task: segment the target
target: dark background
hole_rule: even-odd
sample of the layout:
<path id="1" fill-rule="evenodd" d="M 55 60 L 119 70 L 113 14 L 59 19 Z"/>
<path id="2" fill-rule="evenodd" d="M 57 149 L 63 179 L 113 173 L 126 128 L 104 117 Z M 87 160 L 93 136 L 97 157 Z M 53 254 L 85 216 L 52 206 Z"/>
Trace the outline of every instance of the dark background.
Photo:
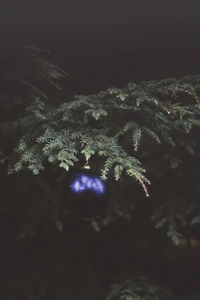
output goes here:
<path id="1" fill-rule="evenodd" d="M 52 54 L 52 61 L 56 63 L 69 74 L 64 84 L 64 98 L 76 94 L 84 94 L 95 93 L 112 86 L 123 86 L 130 82 L 140 82 L 145 80 L 160 79 L 170 77 L 180 78 L 186 75 L 200 74 L 200 39 L 199 35 L 200 23 L 198 3 L 187 1 L 118 1 L 98 1 L 30 0 L 0 1 L 0 32 L 1 46 L 8 42 L 22 41 L 31 44 L 38 44 L 50 49 Z M 55 257 L 60 255 L 60 250 L 65 256 L 65 251 L 69 251 L 69 262 L 73 258 L 77 265 L 83 263 L 90 265 L 95 260 L 98 271 L 101 266 L 103 275 L 105 266 L 114 273 L 123 273 L 128 265 L 128 271 L 132 270 L 140 255 L 143 262 L 144 269 L 151 269 L 150 273 L 158 273 L 157 278 L 162 274 L 162 279 L 169 280 L 172 287 L 177 286 L 176 279 L 180 274 L 184 274 L 179 286 L 182 290 L 190 275 L 198 271 L 199 266 L 196 262 L 191 265 L 190 259 L 180 258 L 181 262 L 177 261 L 176 253 L 170 265 L 168 260 L 161 264 L 166 251 L 165 246 L 166 239 L 161 237 L 166 233 L 156 233 L 152 240 L 150 251 L 140 254 L 141 249 L 137 249 L 134 241 L 139 236 L 151 234 L 146 227 L 141 229 L 133 222 L 130 226 L 126 224 L 118 225 L 99 239 L 88 225 L 73 227 L 73 235 L 70 227 L 66 229 L 70 243 L 66 245 L 63 237 L 54 236 L 47 241 L 36 237 L 36 242 L 28 240 L 26 246 L 14 248 L 15 233 L 9 220 L 2 221 L 2 227 L 7 229 L 6 237 L 8 241 L 4 244 L 2 257 L 5 262 L 1 269 L 2 276 L 18 276 L 20 271 L 23 276 L 44 267 L 45 271 L 49 268 L 49 260 L 54 261 Z M 198 275 L 196 281 L 192 280 L 191 286 L 198 285 Z M 4 48 L 3 59 L 6 67 L 6 52 Z M 171 269 L 175 275 L 171 278 Z M 100 260 L 105 259 L 102 266 Z M 60 248 L 56 248 L 57 242 Z M 132 260 L 130 266 L 130 256 Z M 196 270 L 192 269 L 196 265 Z M 165 272 L 161 269 L 165 267 Z"/>
<path id="2" fill-rule="evenodd" d="M 58 64 L 68 72 L 68 84 L 66 88 L 68 92 L 77 93 L 92 93 L 111 86 L 121 86 L 131 82 L 139 82 L 145 80 L 158 79 L 168 77 L 174 77 L 179 78 L 185 75 L 198 74 L 200 65 L 199 58 L 200 42 L 199 33 L 200 23 L 198 1 L 102 1 L 26 0 L 13 1 L 7 0 L 0 3 L 0 33 L 1 41 L 12 40 L 20 40 L 31 43 L 42 43 L 54 50 L 52 57 Z"/>

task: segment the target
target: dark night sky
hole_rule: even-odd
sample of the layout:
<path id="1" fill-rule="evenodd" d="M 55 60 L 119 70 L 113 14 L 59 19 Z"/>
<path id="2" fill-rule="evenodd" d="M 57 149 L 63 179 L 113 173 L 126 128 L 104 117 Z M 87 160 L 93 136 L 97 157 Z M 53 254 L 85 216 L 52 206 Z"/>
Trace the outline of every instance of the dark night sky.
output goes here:
<path id="1" fill-rule="evenodd" d="M 198 1 L 174 1 L 170 0 L 166 1 L 145 1 L 141 0 L 133 1 L 87 1 L 89 0 L 81 1 L 74 0 L 69 1 L 65 0 L 1 0 L 0 5 L 0 29 L 1 33 L 7 33 L 58 32 L 62 30 L 84 32 L 98 31 L 105 32 L 108 30 L 112 30 L 116 31 L 121 30 L 146 31 L 161 30 L 166 29 L 170 31 L 181 29 L 185 31 L 192 30 L 193 27 L 197 28 L 200 23 Z"/>
<path id="2" fill-rule="evenodd" d="M 136 82 L 146 80 L 157 79 L 165 77 L 180 77 L 200 73 L 200 37 L 199 33 L 200 23 L 198 1 L 158 0 L 117 1 L 59 0 L 0 0 L 0 38 L 21 37 L 26 42 L 32 38 L 48 40 L 54 40 L 54 56 L 58 58 L 56 62 L 68 72 L 68 90 L 77 88 L 76 93 L 87 93 L 100 90 L 110 86 L 122 85 L 132 81 Z"/>

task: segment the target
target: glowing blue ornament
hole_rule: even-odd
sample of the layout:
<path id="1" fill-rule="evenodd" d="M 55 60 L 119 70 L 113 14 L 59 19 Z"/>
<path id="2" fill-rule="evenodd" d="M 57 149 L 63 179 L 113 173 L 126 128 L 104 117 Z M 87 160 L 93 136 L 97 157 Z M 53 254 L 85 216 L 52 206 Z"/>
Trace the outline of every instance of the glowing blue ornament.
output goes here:
<path id="1" fill-rule="evenodd" d="M 69 179 L 66 191 L 66 198 L 68 210 L 76 215 L 84 218 L 88 218 L 102 214 L 104 212 L 109 200 L 109 192 L 108 185 L 98 177 L 98 175 L 93 172 L 89 170 L 84 170 L 77 173 L 73 174 L 71 178 Z"/>
<path id="2" fill-rule="evenodd" d="M 105 192 L 105 183 L 99 178 L 95 176 L 88 175 L 86 174 L 80 173 L 74 177 L 71 181 L 70 184 L 70 188 L 73 193 L 80 194 L 87 191 L 90 191 L 97 195 L 103 195 Z"/>

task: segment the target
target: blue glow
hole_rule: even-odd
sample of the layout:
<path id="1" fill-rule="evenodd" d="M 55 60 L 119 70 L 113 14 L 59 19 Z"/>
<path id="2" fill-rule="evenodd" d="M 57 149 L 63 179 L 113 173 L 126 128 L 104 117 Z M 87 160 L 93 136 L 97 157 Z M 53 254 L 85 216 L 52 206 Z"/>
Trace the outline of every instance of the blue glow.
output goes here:
<path id="1" fill-rule="evenodd" d="M 91 191 L 98 195 L 103 195 L 105 192 L 105 186 L 104 182 L 97 177 L 91 176 L 85 174 L 81 174 L 81 173 L 77 175 L 71 183 L 70 185 L 71 191 L 77 194 L 78 194 L 82 193 L 86 191 Z"/>

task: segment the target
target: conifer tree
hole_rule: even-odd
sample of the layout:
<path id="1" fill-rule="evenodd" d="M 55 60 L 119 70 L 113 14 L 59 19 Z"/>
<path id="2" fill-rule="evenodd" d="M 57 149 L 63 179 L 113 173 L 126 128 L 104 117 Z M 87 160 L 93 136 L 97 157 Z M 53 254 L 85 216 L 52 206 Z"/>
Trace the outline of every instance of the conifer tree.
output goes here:
<path id="1" fill-rule="evenodd" d="M 199 100 L 200 84 L 200 77 L 198 75 L 184 77 L 178 80 L 173 78 L 144 82 L 140 84 L 130 83 L 121 88 L 110 88 L 97 94 L 85 96 L 78 95 L 48 113 L 44 112 L 44 103 L 43 98 L 35 98 L 34 102 L 27 104 L 26 110 L 30 113 L 21 118 L 18 127 L 19 136 L 11 155 L 4 160 L 8 162 L 8 174 L 29 170 L 33 174 L 37 175 L 46 169 L 51 173 L 52 167 L 58 169 L 63 168 L 66 175 L 73 169 L 90 168 L 97 171 L 102 180 L 109 182 L 111 190 L 110 203 L 103 221 L 92 221 L 97 230 L 104 224 L 108 223 L 117 216 L 122 215 L 131 217 L 133 206 L 144 205 L 141 189 L 146 197 L 151 196 L 149 200 L 149 216 L 157 228 L 167 226 L 167 233 L 176 244 L 181 243 L 183 236 L 181 228 L 186 225 L 190 226 L 199 222 L 199 207 L 197 199 L 199 192 L 197 176 L 198 168 L 194 171 L 193 166 L 198 164 L 199 151 L 198 134 L 200 105 Z M 130 195 L 133 188 L 135 195 L 134 200 Z M 59 219 L 56 220 L 58 227 L 61 226 Z M 116 181 L 120 182 L 116 187 Z"/>
<path id="2" fill-rule="evenodd" d="M 87 219 L 97 232 L 120 217 L 141 220 L 149 226 L 150 222 L 158 229 L 162 229 L 176 246 L 194 248 L 199 246 L 198 233 L 198 226 L 200 218 L 199 193 L 199 165 L 200 149 L 198 140 L 200 120 L 200 75 L 189 76 L 179 79 L 171 78 L 139 83 L 141 84 L 130 83 L 123 87 L 114 87 L 92 95 L 77 95 L 67 100 L 49 111 L 45 107 L 51 99 L 51 92 L 53 87 L 60 90 L 59 79 L 65 79 L 66 73 L 46 59 L 42 50 L 36 47 L 15 47 L 13 51 L 15 58 L 11 55 L 10 64 L 6 69 L 1 68 L 1 100 L 0 104 L 1 120 L 0 134 L 1 144 L 1 173 L 5 181 L 9 180 L 8 186 L 13 189 L 10 193 L 17 193 L 18 197 L 10 200 L 1 196 L 1 203 L 10 201 L 22 221 L 23 226 L 18 236 L 17 241 L 29 235 L 34 235 L 38 225 L 42 223 L 48 232 L 55 228 L 59 231 L 63 231 L 64 219 L 70 223 L 72 217 L 77 220 L 68 210 L 63 192 L 71 175 L 82 170 L 93 170 L 109 187 L 109 200 L 104 212 Z M 61 249 L 57 249 L 61 269 L 55 274 L 51 274 L 23 282 L 5 283 L 5 287 L 0 286 L 0 293 L 5 299 L 18 297 L 28 299 L 42 299 L 46 296 L 58 299 L 80 299 L 80 294 L 83 299 L 122 299 L 141 300 L 158 298 L 162 300 L 181 299 L 173 296 L 169 290 L 151 283 L 146 278 L 139 276 L 121 276 L 120 281 L 114 276 L 107 280 L 105 272 L 95 277 L 87 265 L 73 265 L 73 274 L 65 272 L 71 262 L 65 263 L 66 257 L 60 259 Z M 197 299 L 199 294 L 195 290 L 194 295 L 182 298 Z M 55 296 L 51 291 L 52 281 L 56 290 Z M 2 185 L 0 194 L 4 196 L 4 186 Z M 79 284 L 79 288 L 74 288 L 74 283 Z M 6 168 L 8 177 L 4 172 Z M 18 65 L 13 69 L 17 61 Z"/>

